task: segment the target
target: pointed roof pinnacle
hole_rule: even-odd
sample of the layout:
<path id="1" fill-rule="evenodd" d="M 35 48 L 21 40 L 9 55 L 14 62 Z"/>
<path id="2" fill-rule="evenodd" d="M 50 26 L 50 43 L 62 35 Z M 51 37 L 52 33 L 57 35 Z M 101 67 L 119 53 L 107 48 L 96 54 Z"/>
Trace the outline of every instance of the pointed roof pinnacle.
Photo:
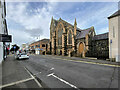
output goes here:
<path id="1" fill-rule="evenodd" d="M 91 26 L 91 29 L 94 30 L 94 26 Z"/>
<path id="2" fill-rule="evenodd" d="M 53 17 L 52 15 L 52 19 L 53 21 Z"/>
<path id="3" fill-rule="evenodd" d="M 75 19 L 74 25 L 77 25 L 76 18 Z"/>

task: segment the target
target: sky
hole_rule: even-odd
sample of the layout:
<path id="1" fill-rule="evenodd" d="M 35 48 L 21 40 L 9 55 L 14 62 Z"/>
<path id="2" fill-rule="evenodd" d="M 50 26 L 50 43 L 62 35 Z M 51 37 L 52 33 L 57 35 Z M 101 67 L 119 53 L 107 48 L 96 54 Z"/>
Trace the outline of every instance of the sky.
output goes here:
<path id="1" fill-rule="evenodd" d="M 77 22 L 77 27 L 81 29 L 86 29 L 92 26 L 94 26 L 96 34 L 100 34 L 108 32 L 108 21 L 107 17 L 111 15 L 118 10 L 118 3 L 116 2 L 8 2 L 6 3 L 7 9 L 7 20 L 8 32 L 11 36 L 12 34 L 12 44 L 15 44 L 20 45 L 24 43 L 28 43 L 33 41 L 36 40 L 47 38 L 48 40 L 50 37 L 50 26 L 52 15 L 53 17 L 53 18 L 57 20 L 60 18 L 74 25 L 75 17 Z M 38 37 L 40 38 L 37 38 Z"/>

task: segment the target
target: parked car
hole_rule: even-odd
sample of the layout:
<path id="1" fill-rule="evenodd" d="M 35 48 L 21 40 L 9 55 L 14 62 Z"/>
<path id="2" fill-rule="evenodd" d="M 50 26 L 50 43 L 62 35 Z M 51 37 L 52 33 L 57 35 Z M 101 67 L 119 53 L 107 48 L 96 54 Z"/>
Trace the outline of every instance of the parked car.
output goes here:
<path id="1" fill-rule="evenodd" d="M 15 55 L 15 59 L 29 59 L 29 54 L 27 52 L 21 51 L 23 52 L 17 51 Z"/>

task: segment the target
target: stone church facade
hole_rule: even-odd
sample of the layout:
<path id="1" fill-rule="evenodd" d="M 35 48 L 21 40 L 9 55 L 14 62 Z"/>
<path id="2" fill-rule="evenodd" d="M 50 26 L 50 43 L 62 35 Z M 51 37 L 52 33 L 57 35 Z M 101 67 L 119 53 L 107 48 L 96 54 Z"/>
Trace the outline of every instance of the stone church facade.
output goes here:
<path id="1" fill-rule="evenodd" d="M 67 55 L 74 56 L 78 56 L 85 57 L 87 52 L 91 47 L 92 43 L 92 39 L 94 36 L 96 34 L 93 26 L 89 28 L 83 30 L 77 27 L 77 23 L 75 18 L 74 24 L 75 25 L 73 25 L 69 23 L 64 20 L 61 19 L 61 18 L 58 20 L 53 19 L 53 16 L 52 18 L 50 28 L 50 39 L 49 48 L 49 52 L 54 55 L 61 55 L 65 56 Z"/>

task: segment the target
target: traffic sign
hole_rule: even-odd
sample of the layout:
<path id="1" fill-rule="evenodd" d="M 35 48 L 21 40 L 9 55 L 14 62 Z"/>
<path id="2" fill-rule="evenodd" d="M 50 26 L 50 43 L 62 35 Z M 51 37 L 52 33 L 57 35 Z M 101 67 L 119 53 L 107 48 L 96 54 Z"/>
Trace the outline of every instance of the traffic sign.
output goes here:
<path id="1" fill-rule="evenodd" d="M 14 49 L 16 49 L 16 46 L 14 46 Z"/>
<path id="2" fill-rule="evenodd" d="M 112 39 L 111 38 L 110 43 L 112 43 Z"/>

